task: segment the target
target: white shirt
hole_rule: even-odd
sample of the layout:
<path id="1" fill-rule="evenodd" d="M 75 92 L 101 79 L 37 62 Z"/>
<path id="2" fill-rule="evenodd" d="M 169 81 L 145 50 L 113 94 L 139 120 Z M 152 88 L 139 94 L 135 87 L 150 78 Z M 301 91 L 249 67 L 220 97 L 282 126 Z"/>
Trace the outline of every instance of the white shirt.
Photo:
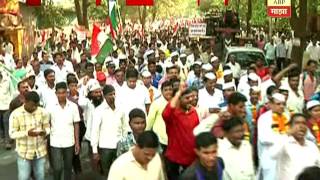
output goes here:
<path id="1" fill-rule="evenodd" d="M 317 45 L 312 45 L 312 43 L 310 43 L 307 48 L 306 51 L 307 52 L 309 53 L 310 59 L 312 59 L 318 61 L 320 58 L 320 47 Z"/>
<path id="2" fill-rule="evenodd" d="M 126 81 L 125 84 L 119 89 L 116 100 L 116 107 L 121 107 L 125 113 L 125 116 L 128 121 L 130 111 L 135 108 L 138 108 L 142 110 L 146 113 L 146 109 L 145 105 L 146 105 L 151 103 L 148 90 L 145 86 L 142 85 L 137 82 L 136 87 L 133 89 L 132 89 L 128 87 Z"/>
<path id="3" fill-rule="evenodd" d="M 12 95 L 10 85 L 10 78 L 8 77 L 2 72 L 2 80 L 0 80 L 0 95 L 1 93 L 0 100 L 0 110 L 7 110 L 9 109 L 9 105 L 12 99 Z"/>
<path id="4" fill-rule="evenodd" d="M 280 134 L 273 131 L 272 127 L 272 123 L 273 119 L 272 116 L 273 112 L 270 110 L 260 116 L 258 122 L 258 154 L 260 165 L 260 173 L 262 173 L 263 178 L 269 180 L 275 180 L 276 174 L 276 161 L 272 158 L 272 154 L 271 150 L 276 143 L 279 142 L 279 138 L 281 138 Z M 289 119 L 289 116 L 286 117 Z"/>
<path id="5" fill-rule="evenodd" d="M 11 70 L 13 70 L 16 66 L 16 65 L 12 56 L 13 55 L 11 55 L 7 53 L 6 52 L 4 56 L 0 54 L 0 60 L 3 60 L 5 65 L 7 65 L 5 66 Z"/>
<path id="6" fill-rule="evenodd" d="M 222 158 L 225 165 L 224 174 L 225 174 L 224 179 L 225 180 L 254 180 L 255 178 L 254 166 L 253 161 L 253 156 L 252 147 L 248 141 L 244 140 L 243 139 L 239 148 L 237 148 L 231 144 L 229 140 L 226 138 L 222 139 L 218 139 L 218 155 Z"/>
<path id="7" fill-rule="evenodd" d="M 56 103 L 51 105 L 47 108 L 50 115 L 50 122 L 51 126 L 50 137 L 50 146 L 55 147 L 61 148 L 70 147 L 74 145 L 75 144 L 74 131 L 74 123 L 76 123 L 80 122 L 80 118 L 79 113 L 78 106 L 74 103 L 68 100 L 67 101 L 65 107 L 61 107 L 60 103 Z"/>
<path id="8" fill-rule="evenodd" d="M 149 162 L 146 169 L 145 169 L 138 163 L 133 155 L 132 151 L 130 150 L 119 157 L 114 161 L 110 169 L 109 175 L 108 176 L 108 180 L 165 180 L 162 164 L 160 157 L 158 153 L 157 152 L 154 158 Z"/>
<path id="9" fill-rule="evenodd" d="M 230 61 L 229 63 L 225 64 L 230 67 L 232 72 L 233 72 L 233 77 L 239 79 L 241 74 L 241 67 L 239 63 L 235 62 L 235 64 L 232 64 Z"/>
<path id="10" fill-rule="evenodd" d="M 92 122 L 93 116 L 93 112 L 95 108 L 91 101 L 86 97 L 87 92 L 84 91 L 87 89 L 86 86 L 82 86 L 79 91 L 79 97 L 78 104 L 83 110 L 84 122 L 86 127 L 86 131 L 84 136 L 86 140 L 90 140 L 91 134 Z"/>
<path id="11" fill-rule="evenodd" d="M 91 134 L 91 139 L 90 139 L 93 152 L 93 153 L 97 153 L 98 152 L 98 148 L 96 147 L 111 149 L 116 149 L 117 144 L 120 139 L 125 135 L 126 125 L 124 113 L 122 112 L 117 108 L 115 110 L 111 109 L 111 108 L 106 101 L 103 101 L 101 105 L 94 109 L 93 114 L 94 114 L 92 123 Z"/>
<path id="12" fill-rule="evenodd" d="M 38 75 L 35 75 L 35 85 L 39 86 L 38 87 L 38 89 L 43 88 L 43 86 L 45 86 L 46 79 L 45 81 L 44 75 L 42 71 L 40 71 Z"/>
<path id="13" fill-rule="evenodd" d="M 57 83 L 60 82 L 66 82 L 66 78 L 67 74 L 72 73 L 74 73 L 74 70 L 72 65 L 71 65 L 66 61 L 65 61 L 61 68 L 56 64 L 55 63 L 52 67 L 51 65 L 51 69 L 55 71 L 55 80 Z"/>
<path id="14" fill-rule="evenodd" d="M 224 101 L 224 97 L 222 91 L 216 88 L 214 89 L 214 93 L 213 95 L 209 94 L 206 88 L 205 87 L 201 89 L 200 88 L 198 97 L 199 97 L 198 103 L 199 107 L 203 107 L 206 108 L 206 109 L 219 107 L 219 104 L 223 102 Z"/>
<path id="15" fill-rule="evenodd" d="M 299 89 L 298 91 L 298 95 L 293 91 L 289 85 L 290 84 L 285 84 L 285 86 L 288 91 L 288 98 L 286 104 L 287 102 L 287 106 L 290 112 L 299 113 L 303 113 L 304 105 L 305 107 L 304 95 L 303 91 Z"/>
<path id="16" fill-rule="evenodd" d="M 40 102 L 45 109 L 49 104 L 53 104 L 57 103 L 57 98 L 55 92 L 55 87 L 52 88 L 52 89 L 48 86 L 46 82 L 45 83 L 41 88 L 39 86 L 38 93 L 40 98 Z"/>
<path id="17" fill-rule="evenodd" d="M 285 40 L 285 44 L 287 52 L 287 58 L 290 59 L 291 59 L 291 56 L 293 44 L 293 40 L 291 39 L 287 40 Z"/>
<path id="18" fill-rule="evenodd" d="M 320 167 L 320 153 L 318 147 L 312 142 L 308 140 L 305 140 L 305 144 L 301 145 L 291 136 L 284 135 L 276 145 L 273 152 L 273 157 L 277 162 L 277 175 L 278 179 L 289 180 L 294 180 L 306 167 L 316 166 Z"/>

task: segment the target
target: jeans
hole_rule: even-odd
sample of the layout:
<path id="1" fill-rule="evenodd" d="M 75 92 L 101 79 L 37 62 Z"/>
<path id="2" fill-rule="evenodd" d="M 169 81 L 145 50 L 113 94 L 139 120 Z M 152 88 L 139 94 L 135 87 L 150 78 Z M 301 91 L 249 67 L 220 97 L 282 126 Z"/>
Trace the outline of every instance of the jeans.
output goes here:
<path id="1" fill-rule="evenodd" d="M 52 158 L 51 160 L 51 164 L 52 164 L 54 180 L 61 180 L 62 178 L 62 174 L 64 174 L 64 180 L 71 180 L 72 174 L 72 161 L 74 153 L 74 146 L 69 147 L 65 148 L 58 148 L 50 146 L 50 153 Z"/>
<path id="2" fill-rule="evenodd" d="M 45 163 L 46 159 L 47 158 L 43 157 L 36 159 L 30 160 L 24 159 L 19 156 L 18 156 L 17 160 L 18 170 L 18 180 L 29 180 L 31 175 L 31 173 L 33 170 L 34 180 L 44 180 L 45 178 Z"/>
<path id="3" fill-rule="evenodd" d="M 108 175 L 111 165 L 116 158 L 116 149 L 111 149 L 101 148 L 100 147 L 99 152 L 101 159 L 101 167 L 103 174 L 104 175 L 108 177 Z"/>

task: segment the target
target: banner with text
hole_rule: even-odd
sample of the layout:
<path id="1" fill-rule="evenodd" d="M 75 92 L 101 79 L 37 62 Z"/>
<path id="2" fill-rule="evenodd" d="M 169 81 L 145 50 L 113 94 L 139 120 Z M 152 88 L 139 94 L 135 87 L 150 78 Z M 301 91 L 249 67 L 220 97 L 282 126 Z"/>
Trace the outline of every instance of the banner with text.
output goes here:
<path id="1" fill-rule="evenodd" d="M 291 0 L 268 0 L 267 3 L 267 7 L 268 15 L 269 17 L 278 18 L 290 18 L 291 16 Z"/>
<path id="2" fill-rule="evenodd" d="M 191 25 L 190 23 L 189 30 L 189 36 L 192 37 L 196 37 L 205 36 L 206 34 L 206 28 L 207 24 L 205 23 L 192 23 Z"/>

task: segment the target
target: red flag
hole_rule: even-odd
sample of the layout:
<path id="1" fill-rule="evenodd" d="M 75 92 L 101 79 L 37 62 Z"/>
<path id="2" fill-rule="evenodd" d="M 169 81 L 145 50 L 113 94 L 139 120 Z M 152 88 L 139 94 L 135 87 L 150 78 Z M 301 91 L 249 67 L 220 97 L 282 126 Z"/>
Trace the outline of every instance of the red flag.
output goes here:
<path id="1" fill-rule="evenodd" d="M 200 5 L 200 0 L 197 0 L 197 3 L 199 7 Z"/>
<path id="2" fill-rule="evenodd" d="M 229 2 L 229 0 L 224 0 L 224 5 L 227 6 L 228 6 Z"/>
<path id="3" fill-rule="evenodd" d="M 153 6 L 154 2 L 153 0 L 126 0 L 126 5 L 129 6 Z"/>
<path id="4" fill-rule="evenodd" d="M 98 34 L 102 31 L 101 30 L 95 23 L 93 26 L 92 34 L 91 47 L 91 55 L 96 55 L 98 54 L 100 49 L 99 48 L 98 38 Z"/>
<path id="5" fill-rule="evenodd" d="M 101 0 L 96 0 L 96 6 L 100 6 L 101 4 Z"/>
<path id="6" fill-rule="evenodd" d="M 41 6 L 41 0 L 26 0 L 26 4 L 29 6 Z"/>

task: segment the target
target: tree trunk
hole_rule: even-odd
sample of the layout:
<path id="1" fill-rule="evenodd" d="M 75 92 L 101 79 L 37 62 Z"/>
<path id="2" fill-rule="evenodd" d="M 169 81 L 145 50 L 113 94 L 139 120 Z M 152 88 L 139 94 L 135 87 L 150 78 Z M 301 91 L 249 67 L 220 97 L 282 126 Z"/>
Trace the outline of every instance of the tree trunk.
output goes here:
<path id="1" fill-rule="evenodd" d="M 83 20 L 83 24 L 87 30 L 89 28 L 88 17 L 88 7 L 89 3 L 88 5 L 88 0 L 82 0 L 82 8 L 83 18 L 82 16 Z"/>
<path id="2" fill-rule="evenodd" d="M 302 68 L 302 63 L 304 51 L 306 47 L 307 27 L 307 13 L 308 9 L 306 0 L 299 0 L 299 5 L 297 5 L 295 1 L 292 1 L 292 7 L 291 5 L 292 15 L 290 22 L 291 26 L 295 33 L 295 38 L 299 38 L 300 40 L 300 45 L 298 46 L 293 46 L 291 57 L 292 57 L 292 61 L 296 63 Z M 299 17 L 297 11 L 297 9 L 299 13 Z M 298 9 L 297 7 L 299 7 L 299 11 Z"/>
<path id="3" fill-rule="evenodd" d="M 75 9 L 78 23 L 79 25 L 83 25 L 83 22 L 82 13 L 79 0 L 74 0 L 75 5 Z"/>
<path id="4" fill-rule="evenodd" d="M 248 6 L 247 17 L 246 21 L 247 19 L 247 36 L 248 38 L 251 31 L 250 21 L 252 16 L 252 0 L 248 0 Z"/>
<path id="5" fill-rule="evenodd" d="M 138 9 L 139 19 L 142 26 L 142 29 L 144 29 L 146 20 L 147 8 L 146 6 L 142 6 L 144 7 L 138 7 Z M 142 8 L 142 11 L 141 9 Z"/>
<path id="6" fill-rule="evenodd" d="M 153 6 L 152 9 L 152 22 L 154 22 L 156 18 L 157 12 L 157 6 Z"/>

